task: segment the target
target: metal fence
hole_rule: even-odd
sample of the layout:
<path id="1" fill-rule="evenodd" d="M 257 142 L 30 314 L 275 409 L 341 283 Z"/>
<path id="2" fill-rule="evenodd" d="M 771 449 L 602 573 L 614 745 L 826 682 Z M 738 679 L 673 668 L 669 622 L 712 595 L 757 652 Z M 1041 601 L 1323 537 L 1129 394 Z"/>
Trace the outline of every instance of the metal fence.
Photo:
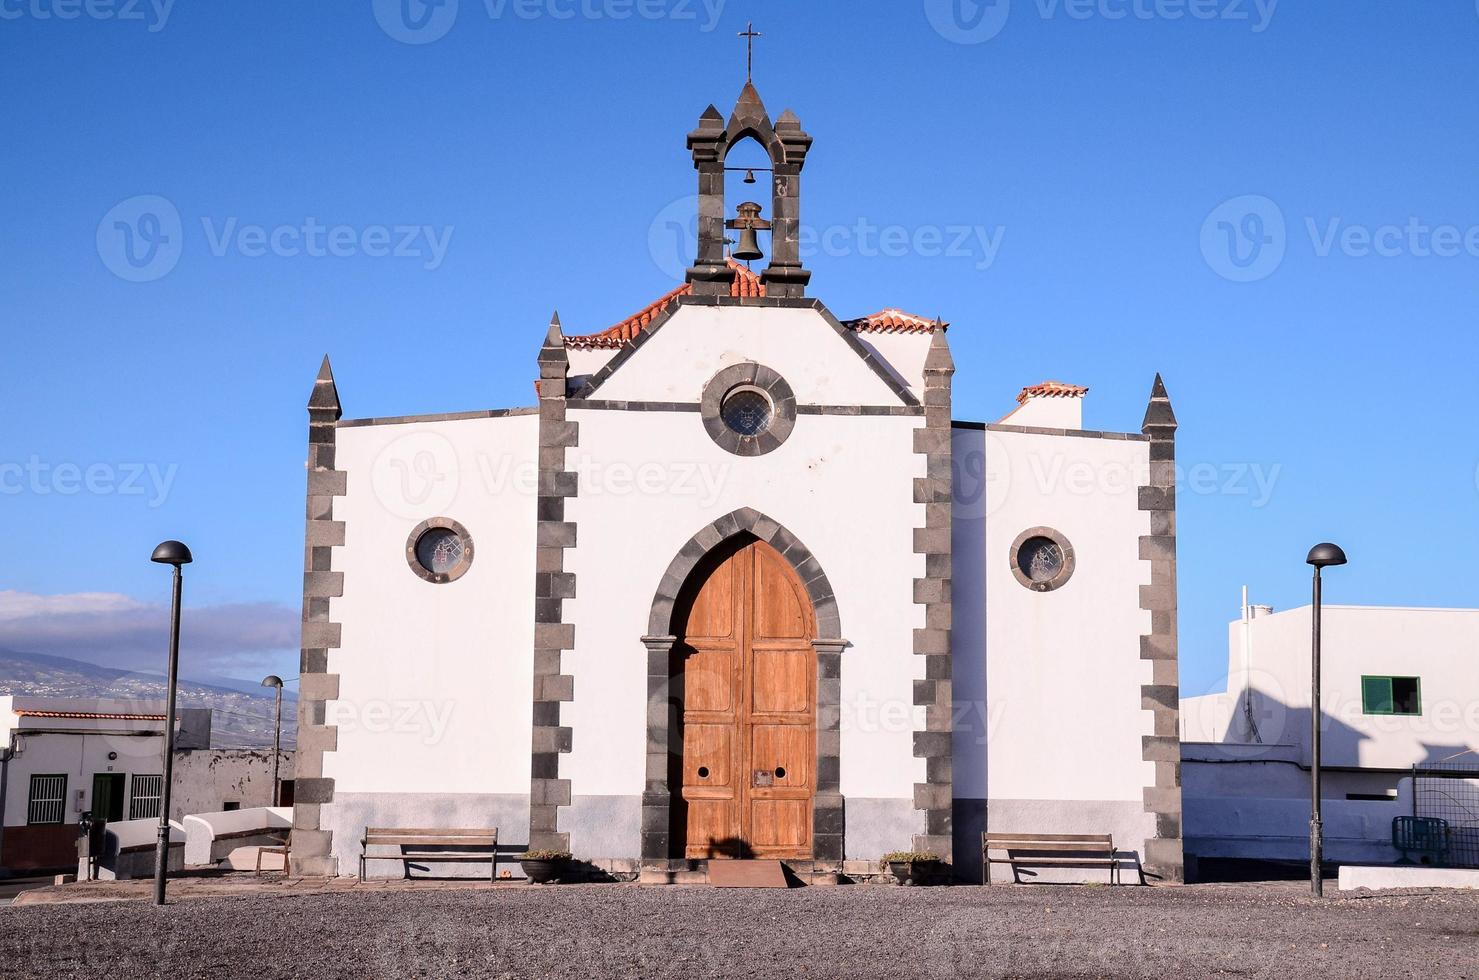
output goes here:
<path id="1" fill-rule="evenodd" d="M 1435 862 L 1446 867 L 1479 868 L 1479 765 L 1440 764 L 1413 767 L 1414 817 L 1425 820 L 1441 821 L 1441 844 L 1433 855 Z"/>

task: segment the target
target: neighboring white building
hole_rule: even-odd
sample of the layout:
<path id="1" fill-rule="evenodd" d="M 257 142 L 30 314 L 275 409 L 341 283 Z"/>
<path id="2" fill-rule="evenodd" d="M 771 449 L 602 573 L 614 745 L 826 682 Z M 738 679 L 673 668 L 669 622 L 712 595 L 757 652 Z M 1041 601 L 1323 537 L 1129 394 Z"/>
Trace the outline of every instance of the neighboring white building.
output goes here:
<path id="1" fill-rule="evenodd" d="M 803 870 L 840 871 L 910 847 L 938 852 L 966 878 L 978 875 L 980 831 L 1112 833 L 1125 856 L 1165 879 L 1181 877 L 1175 561 L 1174 414 L 1158 377 L 1139 432 L 1084 431 L 1083 388 L 1052 382 L 1023 389 L 1016 411 L 995 425 L 954 419 L 947 325 L 894 310 L 844 322 L 811 297 L 798 252 L 801 173 L 811 141 L 789 110 L 774 122 L 748 83 L 728 120 L 711 106 L 688 139 L 700 183 L 699 253 L 685 285 L 602 333 L 568 337 L 559 323 L 526 335 L 537 379 L 538 405 L 422 417 L 345 419 L 326 357 L 311 398 L 302 667 L 293 863 L 307 874 L 351 871 L 365 826 L 494 827 L 514 846 L 557 847 L 661 875 L 691 861 L 745 854 L 783 858 Z M 734 143 L 755 138 L 772 157 L 771 264 L 759 275 L 725 257 L 724 161 Z"/>
<path id="2" fill-rule="evenodd" d="M 1479 610 L 1325 605 L 1322 622 L 1322 798 L 1327 809 L 1327 834 L 1335 860 L 1393 860 L 1391 818 L 1428 814 L 1424 788 L 1437 777 L 1420 781 L 1414 798 L 1413 767 L 1468 767 L 1479 777 Z M 1243 619 L 1230 624 L 1228 682 L 1224 692 L 1183 699 L 1181 712 L 1188 850 L 1201 856 L 1307 858 L 1312 726 L 1310 702 L 1311 606 L 1276 613 L 1266 606 L 1251 606 Z M 1461 780 L 1427 788 L 1445 801 L 1443 816 L 1456 826 L 1479 827 L 1479 790 Z"/>
<path id="3" fill-rule="evenodd" d="M 163 785 L 166 707 L 164 701 L 0 696 L 0 817 L 4 821 L 0 842 L 0 868 L 13 873 L 76 866 L 77 824 L 86 811 L 111 822 L 159 818 Z M 171 804 L 172 820 L 193 812 L 268 805 L 272 797 L 272 751 L 210 749 L 211 709 L 177 709 L 175 770 Z M 282 777 L 292 778 L 291 753 L 283 753 Z"/>

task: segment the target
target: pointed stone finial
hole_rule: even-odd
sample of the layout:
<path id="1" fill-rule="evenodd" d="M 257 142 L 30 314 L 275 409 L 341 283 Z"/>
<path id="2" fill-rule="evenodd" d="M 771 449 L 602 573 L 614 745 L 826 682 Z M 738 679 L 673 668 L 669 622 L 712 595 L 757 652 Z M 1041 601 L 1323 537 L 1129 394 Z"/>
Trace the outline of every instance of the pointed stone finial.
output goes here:
<path id="1" fill-rule="evenodd" d="M 929 348 L 924 365 L 924 372 L 929 373 L 945 373 L 954 374 L 955 366 L 946 335 L 945 326 L 936 320 L 936 329 L 932 331 Z"/>
<path id="2" fill-rule="evenodd" d="M 1156 438 L 1165 439 L 1172 438 L 1179 425 L 1161 375 L 1157 373 L 1154 381 L 1150 399 L 1142 425 L 1142 433 Z"/>
<path id="3" fill-rule="evenodd" d="M 562 397 L 565 380 L 568 376 L 569 360 L 558 312 L 554 312 L 548 332 L 537 359 L 542 380 L 558 380 L 559 393 Z"/>
<path id="4" fill-rule="evenodd" d="M 328 354 L 324 357 L 308 402 L 308 409 L 311 416 L 324 416 L 336 421 L 342 417 L 342 409 Z"/>

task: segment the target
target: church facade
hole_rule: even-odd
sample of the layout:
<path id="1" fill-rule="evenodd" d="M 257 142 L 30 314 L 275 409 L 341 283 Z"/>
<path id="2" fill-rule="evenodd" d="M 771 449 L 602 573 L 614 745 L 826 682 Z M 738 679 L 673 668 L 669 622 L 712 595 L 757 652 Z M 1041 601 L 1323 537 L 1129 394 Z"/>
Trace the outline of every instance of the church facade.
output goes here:
<path id="1" fill-rule="evenodd" d="M 1159 377 L 1137 432 L 1084 431 L 1083 388 L 1052 382 L 1027 387 L 1000 423 L 958 421 L 951 412 L 955 370 L 944 324 L 894 310 L 843 320 L 811 296 L 798 248 L 802 173 L 812 141 L 789 110 L 774 121 L 749 83 L 728 118 L 710 106 L 688 139 L 699 181 L 699 249 L 684 285 L 600 334 L 566 335 L 557 317 L 537 345 L 537 405 L 424 417 L 346 419 L 327 357 L 311 394 L 294 863 L 308 874 L 353 871 L 364 827 L 499 827 L 501 841 L 639 869 L 650 878 L 726 857 L 778 858 L 805 872 L 842 872 L 894 850 L 934 851 L 968 880 L 980 876 L 980 832 L 1112 833 L 1123 857 L 1162 879 L 1181 879 L 1173 412 Z M 772 160 L 770 219 L 749 202 L 725 222 L 725 157 L 747 138 L 763 146 Z M 759 231 L 770 232 L 771 260 L 760 273 L 743 265 Z M 726 252 L 726 229 L 743 232 L 735 257 Z"/>

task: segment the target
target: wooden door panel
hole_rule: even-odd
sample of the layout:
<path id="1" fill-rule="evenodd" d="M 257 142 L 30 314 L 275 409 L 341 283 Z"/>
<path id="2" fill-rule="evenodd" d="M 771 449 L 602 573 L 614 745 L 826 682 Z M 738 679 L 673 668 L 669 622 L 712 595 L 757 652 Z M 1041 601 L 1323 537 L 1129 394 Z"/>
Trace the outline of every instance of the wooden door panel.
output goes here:
<path id="1" fill-rule="evenodd" d="M 735 794 L 733 724 L 691 724 L 685 725 L 683 759 L 683 783 L 686 791 L 685 798 L 725 796 L 732 799 Z"/>
<path id="2" fill-rule="evenodd" d="M 684 709 L 689 712 L 712 712 L 732 714 L 735 710 L 737 651 L 730 649 L 698 649 L 685 658 L 684 671 Z"/>
<path id="3" fill-rule="evenodd" d="M 809 669 L 813 656 L 810 650 L 772 650 L 758 649 L 752 651 L 751 698 L 752 711 L 757 714 L 795 714 L 808 715 L 812 699 Z"/>
<path id="4" fill-rule="evenodd" d="M 750 775 L 754 796 L 776 795 L 761 790 L 805 789 L 810 787 L 810 771 L 813 767 L 814 753 L 814 737 L 811 728 L 798 725 L 756 725 L 752 728 L 750 762 L 745 771 Z M 755 773 L 768 773 L 768 786 L 758 786 Z"/>
<path id="5" fill-rule="evenodd" d="M 764 551 L 757 551 L 754 562 L 753 613 L 753 635 L 756 640 L 779 639 L 805 639 L 808 634 L 808 612 L 809 600 L 805 598 L 794 572 L 779 554 L 767 547 Z"/>
<path id="6" fill-rule="evenodd" d="M 811 800 L 787 800 L 755 800 L 752 805 L 752 819 L 747 839 L 755 856 L 793 856 L 811 851 Z"/>
<path id="7" fill-rule="evenodd" d="M 810 858 L 815 754 L 815 691 L 814 614 L 800 579 L 772 547 L 754 540 L 709 567 L 691 602 L 681 638 L 689 651 L 683 663 L 684 724 L 681 771 L 685 842 L 682 852 L 689 858 L 746 857 Z"/>

